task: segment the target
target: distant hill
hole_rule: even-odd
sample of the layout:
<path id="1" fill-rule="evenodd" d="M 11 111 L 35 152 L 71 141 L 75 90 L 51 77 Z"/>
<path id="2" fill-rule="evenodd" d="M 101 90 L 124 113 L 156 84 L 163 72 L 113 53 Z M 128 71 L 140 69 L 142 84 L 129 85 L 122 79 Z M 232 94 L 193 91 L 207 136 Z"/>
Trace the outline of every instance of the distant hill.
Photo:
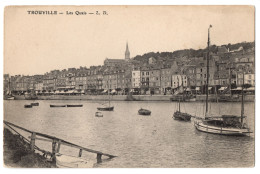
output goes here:
<path id="1" fill-rule="evenodd" d="M 189 49 L 179 50 L 171 52 L 152 52 L 146 53 L 142 55 L 138 55 L 133 58 L 135 60 L 137 60 L 143 62 L 147 62 L 150 57 L 153 57 L 157 59 L 157 60 L 161 58 L 172 59 L 178 58 L 181 57 L 189 57 L 187 58 L 196 57 L 202 57 L 205 51 L 206 53 L 207 49 L 208 48 L 203 48 L 205 49 L 197 49 L 199 50 Z M 244 49 L 246 51 L 255 47 L 255 42 L 241 42 L 243 43 L 229 44 L 225 45 L 221 45 L 221 46 L 225 46 L 228 50 L 229 47 L 229 50 L 235 50 L 242 46 Z M 214 53 L 217 53 L 218 47 L 219 46 L 213 45 L 211 46 L 210 47 L 210 51 Z"/>

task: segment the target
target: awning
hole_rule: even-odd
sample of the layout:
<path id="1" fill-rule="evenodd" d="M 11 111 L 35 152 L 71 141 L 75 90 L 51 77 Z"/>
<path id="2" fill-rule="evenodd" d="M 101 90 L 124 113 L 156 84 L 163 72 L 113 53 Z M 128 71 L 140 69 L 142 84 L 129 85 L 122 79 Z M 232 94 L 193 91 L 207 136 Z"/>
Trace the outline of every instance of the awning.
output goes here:
<path id="1" fill-rule="evenodd" d="M 186 91 L 191 91 L 191 89 L 190 88 L 186 88 Z"/>
<path id="2" fill-rule="evenodd" d="M 212 88 L 213 87 L 208 87 L 208 90 L 211 90 Z"/>
<path id="3" fill-rule="evenodd" d="M 200 87 L 196 87 L 195 90 L 199 91 L 200 89 Z"/>
<path id="4" fill-rule="evenodd" d="M 110 92 L 112 93 L 116 93 L 116 90 L 114 89 Z"/>
<path id="5" fill-rule="evenodd" d="M 131 89 L 130 92 L 134 92 L 134 89 Z"/>
<path id="6" fill-rule="evenodd" d="M 244 90 L 246 91 L 255 91 L 255 87 L 250 87 L 246 89 Z"/>
<path id="7" fill-rule="evenodd" d="M 112 93 L 116 93 L 116 90 L 114 89 L 110 92 Z"/>
<path id="8" fill-rule="evenodd" d="M 237 90 L 241 91 L 242 89 L 242 87 L 238 87 L 230 90 Z"/>
<path id="9" fill-rule="evenodd" d="M 102 93 L 106 93 L 107 91 L 108 90 L 104 90 L 103 92 L 102 90 Z"/>
<path id="10" fill-rule="evenodd" d="M 221 91 L 222 89 L 222 91 L 226 89 L 228 87 L 222 87 L 219 89 L 217 89 Z"/>

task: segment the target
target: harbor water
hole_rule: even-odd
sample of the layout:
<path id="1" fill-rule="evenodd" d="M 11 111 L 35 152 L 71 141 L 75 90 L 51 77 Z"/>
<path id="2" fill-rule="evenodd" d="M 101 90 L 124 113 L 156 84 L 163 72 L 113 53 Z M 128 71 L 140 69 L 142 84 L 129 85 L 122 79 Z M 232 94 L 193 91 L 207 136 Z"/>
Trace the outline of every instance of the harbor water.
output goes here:
<path id="1" fill-rule="evenodd" d="M 177 121 L 172 118 L 174 112 L 178 107 L 176 102 L 163 101 L 165 102 L 125 101 L 116 101 L 110 103 L 116 108 L 111 112 L 102 112 L 104 117 L 95 117 L 95 113 L 100 103 L 94 101 L 72 100 L 41 100 L 37 101 L 21 100 L 16 100 L 12 101 L 4 101 L 4 119 L 10 122 L 30 130 L 47 134 L 57 137 L 88 148 L 117 156 L 118 157 L 109 160 L 105 160 L 101 163 L 93 165 L 96 167 L 122 168 L 137 167 L 164 167 L 168 168 L 179 167 L 254 167 L 254 133 L 248 137 L 237 137 L 216 135 L 199 132 L 194 128 L 193 119 L 189 122 L 185 122 Z M 209 103 L 210 112 L 214 115 L 224 114 L 227 115 L 241 115 L 241 103 Z M 201 102 L 187 102 L 181 104 L 181 110 L 195 116 L 203 116 L 205 111 L 205 104 Z M 245 114 L 247 117 L 247 123 L 254 132 L 254 102 L 245 103 Z M 60 153 L 77 156 L 79 150 L 61 145 Z M 50 108 L 50 104 L 83 104 L 83 107 L 67 108 Z M 47 150 L 51 150 L 51 143 L 36 140 L 36 145 Z M 151 116 L 139 116 L 137 111 L 141 108 L 152 110 Z M 82 157 L 94 161 L 96 156 L 84 151 Z M 24 104 L 30 104 L 30 102 L 39 102 L 39 106 L 35 106 L 32 108 L 24 108 Z M 22 133 L 28 138 L 29 134 Z"/>

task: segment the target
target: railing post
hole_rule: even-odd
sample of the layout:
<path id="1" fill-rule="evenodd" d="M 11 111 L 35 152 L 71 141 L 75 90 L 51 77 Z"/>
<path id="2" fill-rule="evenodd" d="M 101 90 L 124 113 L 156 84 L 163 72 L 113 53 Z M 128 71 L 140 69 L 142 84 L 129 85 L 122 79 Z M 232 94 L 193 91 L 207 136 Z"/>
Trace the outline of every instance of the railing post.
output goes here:
<path id="1" fill-rule="evenodd" d="M 57 144 L 56 140 L 53 140 L 52 145 L 52 154 L 55 154 L 56 152 L 56 142 Z"/>
<path id="2" fill-rule="evenodd" d="M 59 140 L 58 143 L 56 150 L 56 153 L 59 153 L 61 144 L 61 140 Z"/>
<path id="3" fill-rule="evenodd" d="M 98 163 L 102 162 L 102 154 L 97 153 L 97 163 Z"/>
<path id="4" fill-rule="evenodd" d="M 55 139 L 53 139 L 52 146 L 52 155 L 51 156 L 52 162 L 55 162 L 56 160 L 55 154 L 56 152 L 56 148 L 57 150 L 56 146 L 57 140 Z"/>
<path id="5" fill-rule="evenodd" d="M 81 150 L 80 148 L 78 157 L 81 157 L 82 155 L 82 148 Z"/>
<path id="6" fill-rule="evenodd" d="M 31 146 L 31 151 L 34 151 L 35 141 L 36 133 L 34 132 L 32 132 L 31 137 L 30 148 Z"/>

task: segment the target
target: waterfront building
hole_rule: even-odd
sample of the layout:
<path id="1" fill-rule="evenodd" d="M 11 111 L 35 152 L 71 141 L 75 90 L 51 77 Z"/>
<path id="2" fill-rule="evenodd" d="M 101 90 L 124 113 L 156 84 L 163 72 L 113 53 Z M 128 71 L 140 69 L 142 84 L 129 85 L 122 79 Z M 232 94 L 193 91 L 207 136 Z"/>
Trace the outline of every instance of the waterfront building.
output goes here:
<path id="1" fill-rule="evenodd" d="M 181 86 L 187 88 L 188 84 L 187 80 L 187 76 L 183 74 L 173 74 L 172 77 L 172 88 L 175 89 L 181 87 Z"/>
<path id="2" fill-rule="evenodd" d="M 149 68 L 145 66 L 146 67 L 141 67 L 141 78 L 140 76 L 141 83 L 140 81 L 141 85 L 141 93 L 144 94 L 150 94 L 149 88 L 150 74 L 150 70 Z"/>
<path id="3" fill-rule="evenodd" d="M 141 72 L 139 66 L 138 68 L 134 68 L 132 71 L 132 88 L 140 88 L 141 86 L 140 80 L 141 76 Z"/>
<path id="4" fill-rule="evenodd" d="M 43 86 L 44 88 L 43 81 L 39 81 L 35 83 L 35 90 L 38 91 L 42 91 L 44 89 Z"/>
<path id="5" fill-rule="evenodd" d="M 196 64 L 195 60 L 193 60 L 190 62 L 186 65 L 185 64 L 184 71 L 184 72 L 187 77 L 187 83 L 188 83 L 187 85 L 192 88 L 195 88 L 196 86 Z"/>
<path id="6" fill-rule="evenodd" d="M 177 71 L 178 67 L 177 62 L 175 61 L 171 62 L 170 64 L 170 62 L 166 64 L 161 67 L 160 80 L 161 93 L 166 94 L 171 94 L 172 90 L 172 74 Z"/>
<path id="7" fill-rule="evenodd" d="M 66 87 L 66 76 L 67 72 L 65 69 L 61 71 L 57 76 L 57 80 L 56 84 L 57 90 L 64 90 Z"/>
<path id="8" fill-rule="evenodd" d="M 253 69 L 249 69 L 247 70 L 243 70 L 237 71 L 237 86 L 242 86 L 243 84 L 243 72 L 244 74 L 244 84 L 249 84 L 247 85 L 255 86 L 255 74 Z"/>
<path id="9" fill-rule="evenodd" d="M 207 63 L 205 59 L 201 60 L 203 61 L 198 61 L 196 67 L 196 86 L 199 87 L 204 86 L 206 85 L 207 73 Z M 214 80 L 215 67 L 215 63 L 213 59 L 210 59 L 209 62 L 209 84 L 207 85 L 212 86 L 214 86 L 215 85 Z"/>
<path id="10" fill-rule="evenodd" d="M 149 72 L 150 74 L 149 87 L 151 94 L 159 94 L 162 92 L 160 91 L 161 85 L 161 70 L 158 68 L 151 68 L 150 72 Z"/>
<path id="11" fill-rule="evenodd" d="M 9 74 L 4 74 L 4 87 L 3 85 L 4 94 L 6 94 L 8 90 L 10 83 L 10 81 Z"/>

